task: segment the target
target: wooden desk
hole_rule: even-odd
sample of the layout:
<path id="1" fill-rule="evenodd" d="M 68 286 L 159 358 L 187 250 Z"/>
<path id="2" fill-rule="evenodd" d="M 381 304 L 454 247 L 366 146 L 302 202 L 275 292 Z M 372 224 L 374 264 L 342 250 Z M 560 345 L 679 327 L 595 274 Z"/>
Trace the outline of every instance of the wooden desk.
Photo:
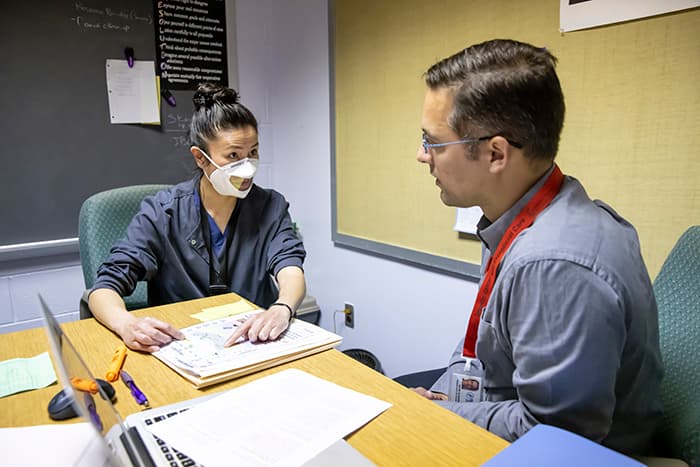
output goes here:
<path id="1" fill-rule="evenodd" d="M 416 466 L 447 465 L 474 466 L 479 465 L 507 446 L 507 442 L 427 400 L 336 350 L 328 350 L 315 355 L 199 391 L 154 357 L 133 351 L 129 352 L 124 366 L 147 395 L 152 406 L 158 406 L 236 387 L 286 368 L 296 368 L 344 386 L 392 403 L 391 408 L 347 438 L 350 443 L 376 464 L 382 466 L 412 465 Z M 64 324 L 63 328 L 97 378 L 103 377 L 114 350 L 121 340 L 94 320 L 90 319 Z M 54 423 L 48 416 L 46 408 L 49 400 L 60 389 L 55 385 L 46 388 L 13 395 L 0 400 L 0 427 Z M 236 296 L 231 294 L 135 311 L 137 315 L 152 316 L 182 327 L 198 323 L 190 315 L 204 308 L 235 301 Z M 29 357 L 48 350 L 48 341 L 43 328 L 0 335 L 0 360 L 19 357 Z M 117 381 L 114 385 L 117 392 L 116 407 L 123 417 L 140 410 L 123 383 Z"/>

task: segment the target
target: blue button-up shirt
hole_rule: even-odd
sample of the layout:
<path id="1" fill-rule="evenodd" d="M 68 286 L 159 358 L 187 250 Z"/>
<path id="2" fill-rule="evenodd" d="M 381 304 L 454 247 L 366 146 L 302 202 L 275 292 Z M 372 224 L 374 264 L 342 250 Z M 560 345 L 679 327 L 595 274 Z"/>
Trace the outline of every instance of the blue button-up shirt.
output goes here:
<path id="1" fill-rule="evenodd" d="M 662 374 L 659 346 L 657 308 L 650 280 L 642 258 L 636 230 L 608 206 L 598 201 L 591 201 L 578 181 L 566 176 L 560 192 L 529 228 L 516 238 L 502 261 L 494 288 L 479 324 L 476 355 L 484 364 L 485 401 L 475 403 L 438 402 L 443 406 L 512 442 L 539 422 L 566 428 L 622 452 L 645 453 L 660 412 L 659 385 Z M 545 181 L 549 172 L 508 211 L 492 223 L 484 218 L 478 227 L 483 245 L 482 271 L 510 223 Z M 447 393 L 451 373 L 463 371 L 462 339 L 454 352 L 448 370 L 432 387 L 434 391 Z"/>

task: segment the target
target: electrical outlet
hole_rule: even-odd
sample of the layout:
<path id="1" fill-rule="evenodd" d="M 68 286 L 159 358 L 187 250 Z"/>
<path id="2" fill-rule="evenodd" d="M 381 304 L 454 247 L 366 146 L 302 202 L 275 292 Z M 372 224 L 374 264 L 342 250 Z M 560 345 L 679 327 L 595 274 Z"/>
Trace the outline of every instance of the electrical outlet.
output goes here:
<path id="1" fill-rule="evenodd" d="M 345 326 L 350 328 L 354 328 L 354 305 L 346 302 L 344 310 L 348 311 L 345 315 Z"/>

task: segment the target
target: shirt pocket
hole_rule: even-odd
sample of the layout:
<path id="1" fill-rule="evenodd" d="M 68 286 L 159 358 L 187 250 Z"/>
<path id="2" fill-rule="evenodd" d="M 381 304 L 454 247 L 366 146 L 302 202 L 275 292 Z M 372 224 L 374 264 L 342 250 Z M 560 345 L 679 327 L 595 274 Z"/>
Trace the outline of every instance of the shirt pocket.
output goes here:
<path id="1" fill-rule="evenodd" d="M 510 346 L 506 339 L 504 334 L 498 327 L 499 320 L 495 319 L 495 313 L 487 307 L 482 316 L 479 327 L 476 350 L 477 356 L 484 364 L 484 386 L 487 392 L 502 393 L 498 400 L 503 400 L 503 397 L 509 398 L 514 392 L 512 377 L 514 370 L 511 353 L 509 352 Z"/>

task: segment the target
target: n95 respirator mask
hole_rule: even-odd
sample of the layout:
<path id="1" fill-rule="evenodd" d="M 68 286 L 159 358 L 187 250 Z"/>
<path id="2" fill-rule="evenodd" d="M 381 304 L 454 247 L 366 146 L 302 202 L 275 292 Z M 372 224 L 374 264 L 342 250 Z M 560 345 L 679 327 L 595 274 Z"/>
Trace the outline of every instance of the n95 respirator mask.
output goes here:
<path id="1" fill-rule="evenodd" d="M 245 198 L 248 194 L 252 187 L 252 180 L 257 170 L 258 164 L 258 159 L 248 158 L 243 159 L 224 166 L 220 166 L 211 159 L 206 152 L 200 149 L 201 153 L 217 168 L 209 175 L 205 174 L 215 190 L 220 194 L 224 196 L 233 196 L 239 198 Z"/>

